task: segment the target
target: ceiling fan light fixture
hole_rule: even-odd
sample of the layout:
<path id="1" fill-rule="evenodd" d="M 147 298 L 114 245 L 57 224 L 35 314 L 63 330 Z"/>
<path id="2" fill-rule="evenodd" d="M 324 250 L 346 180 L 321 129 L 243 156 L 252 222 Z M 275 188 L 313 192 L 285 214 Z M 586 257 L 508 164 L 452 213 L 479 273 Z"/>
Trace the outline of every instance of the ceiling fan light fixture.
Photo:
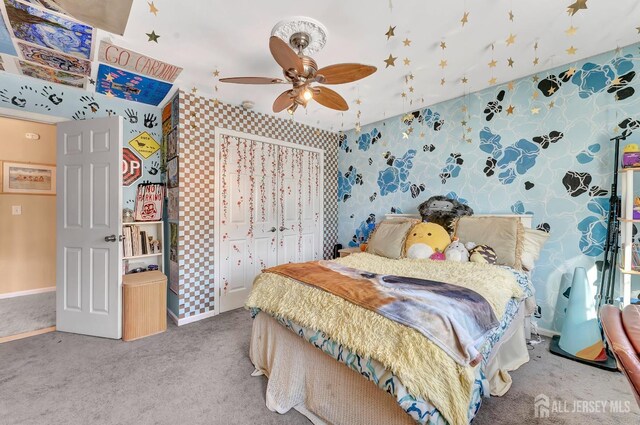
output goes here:
<path id="1" fill-rule="evenodd" d="M 311 100 L 313 97 L 313 92 L 309 89 L 307 88 L 303 93 L 303 98 L 307 101 Z"/>

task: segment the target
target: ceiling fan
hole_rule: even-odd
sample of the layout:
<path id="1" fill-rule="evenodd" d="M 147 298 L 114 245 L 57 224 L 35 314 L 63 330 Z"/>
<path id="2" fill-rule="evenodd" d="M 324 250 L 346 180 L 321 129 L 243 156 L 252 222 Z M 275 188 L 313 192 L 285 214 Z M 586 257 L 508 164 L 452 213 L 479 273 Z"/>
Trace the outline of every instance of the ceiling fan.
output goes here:
<path id="1" fill-rule="evenodd" d="M 310 34 L 303 32 L 297 32 L 290 36 L 289 44 L 298 51 L 297 53 L 279 37 L 271 36 L 269 42 L 270 51 L 275 60 L 282 68 L 285 80 L 279 78 L 257 77 L 244 77 L 222 78 L 220 82 L 243 84 L 292 84 L 292 89 L 285 91 L 277 97 L 273 104 L 273 111 L 277 113 L 286 109 L 292 115 L 299 106 L 306 107 L 309 101 L 313 99 L 325 107 L 336 110 L 345 111 L 349 109 L 348 104 L 342 96 L 327 87 L 319 86 L 312 86 L 313 83 L 328 84 L 340 84 L 353 82 L 373 74 L 377 68 L 373 66 L 354 63 L 335 64 L 319 69 L 315 61 L 309 56 L 303 54 L 304 49 L 310 44 Z"/>

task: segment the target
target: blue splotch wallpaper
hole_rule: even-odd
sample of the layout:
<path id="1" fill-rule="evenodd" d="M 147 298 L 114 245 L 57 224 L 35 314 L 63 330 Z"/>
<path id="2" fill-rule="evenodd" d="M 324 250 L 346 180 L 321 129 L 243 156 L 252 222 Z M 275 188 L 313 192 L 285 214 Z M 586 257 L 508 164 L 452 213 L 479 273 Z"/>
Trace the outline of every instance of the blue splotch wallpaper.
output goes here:
<path id="1" fill-rule="evenodd" d="M 478 213 L 534 213 L 534 226 L 551 233 L 533 273 L 537 301 L 541 308 L 540 327 L 547 329 L 560 329 L 567 300 L 561 295 L 570 283 L 575 266 L 586 267 L 593 282 L 597 281 L 595 261 L 601 258 L 606 231 L 606 219 L 613 166 L 613 143 L 609 139 L 617 135 L 627 135 L 626 143 L 640 143 L 640 85 L 635 75 L 640 66 L 640 51 L 637 44 L 623 49 L 550 70 L 502 85 L 364 126 L 360 133 L 350 130 L 340 139 L 339 170 L 339 242 L 346 246 L 356 246 L 388 212 L 416 213 L 418 205 L 432 195 L 448 195 L 468 204 Z"/>
<path id="2" fill-rule="evenodd" d="M 63 118 L 80 120 L 119 115 L 123 117 L 123 147 L 128 147 L 135 152 L 128 142 L 146 130 L 158 143 L 162 144 L 161 113 L 160 108 L 122 100 L 82 90 L 45 82 L 37 79 L 0 72 L 0 107 L 16 109 Z M 135 193 L 139 182 L 161 182 L 160 166 L 161 162 L 161 154 L 159 150 L 145 159 L 141 154 L 135 153 L 142 161 L 143 172 L 141 178 L 128 187 L 123 187 L 123 207 L 134 208 Z"/>

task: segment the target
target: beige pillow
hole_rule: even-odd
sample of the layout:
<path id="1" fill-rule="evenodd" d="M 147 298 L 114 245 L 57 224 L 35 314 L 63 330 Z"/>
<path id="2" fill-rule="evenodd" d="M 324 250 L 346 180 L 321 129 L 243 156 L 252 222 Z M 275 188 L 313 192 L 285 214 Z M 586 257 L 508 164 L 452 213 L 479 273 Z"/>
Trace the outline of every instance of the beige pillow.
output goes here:
<path id="1" fill-rule="evenodd" d="M 484 244 L 493 248 L 497 256 L 497 264 L 510 266 L 516 269 L 521 269 L 521 257 L 523 249 L 524 229 L 518 217 L 480 217 L 466 216 L 460 218 L 456 224 L 455 235 L 464 243 L 473 242 L 479 245 Z"/>
<path id="2" fill-rule="evenodd" d="M 521 260 L 523 269 L 530 271 L 534 268 L 535 264 L 539 257 L 542 248 L 544 244 L 549 237 L 549 233 L 540 230 L 530 229 L 524 229 L 524 237 L 523 250 Z"/>
<path id="3" fill-rule="evenodd" d="M 415 223 L 414 221 L 386 220 L 378 225 L 370 237 L 367 246 L 366 252 L 388 258 L 397 259 L 402 256 L 404 247 L 405 240 L 409 231 Z"/>

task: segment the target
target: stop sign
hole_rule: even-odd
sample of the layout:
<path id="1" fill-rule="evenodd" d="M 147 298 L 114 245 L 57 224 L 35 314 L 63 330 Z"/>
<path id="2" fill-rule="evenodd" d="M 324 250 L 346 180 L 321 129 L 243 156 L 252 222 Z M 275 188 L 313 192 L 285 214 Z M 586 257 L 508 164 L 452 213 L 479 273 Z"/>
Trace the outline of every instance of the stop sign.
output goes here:
<path id="1" fill-rule="evenodd" d="M 122 161 L 123 183 L 124 186 L 129 186 L 139 179 L 142 175 L 142 163 L 141 159 L 137 157 L 131 149 L 125 147 L 123 150 Z"/>

